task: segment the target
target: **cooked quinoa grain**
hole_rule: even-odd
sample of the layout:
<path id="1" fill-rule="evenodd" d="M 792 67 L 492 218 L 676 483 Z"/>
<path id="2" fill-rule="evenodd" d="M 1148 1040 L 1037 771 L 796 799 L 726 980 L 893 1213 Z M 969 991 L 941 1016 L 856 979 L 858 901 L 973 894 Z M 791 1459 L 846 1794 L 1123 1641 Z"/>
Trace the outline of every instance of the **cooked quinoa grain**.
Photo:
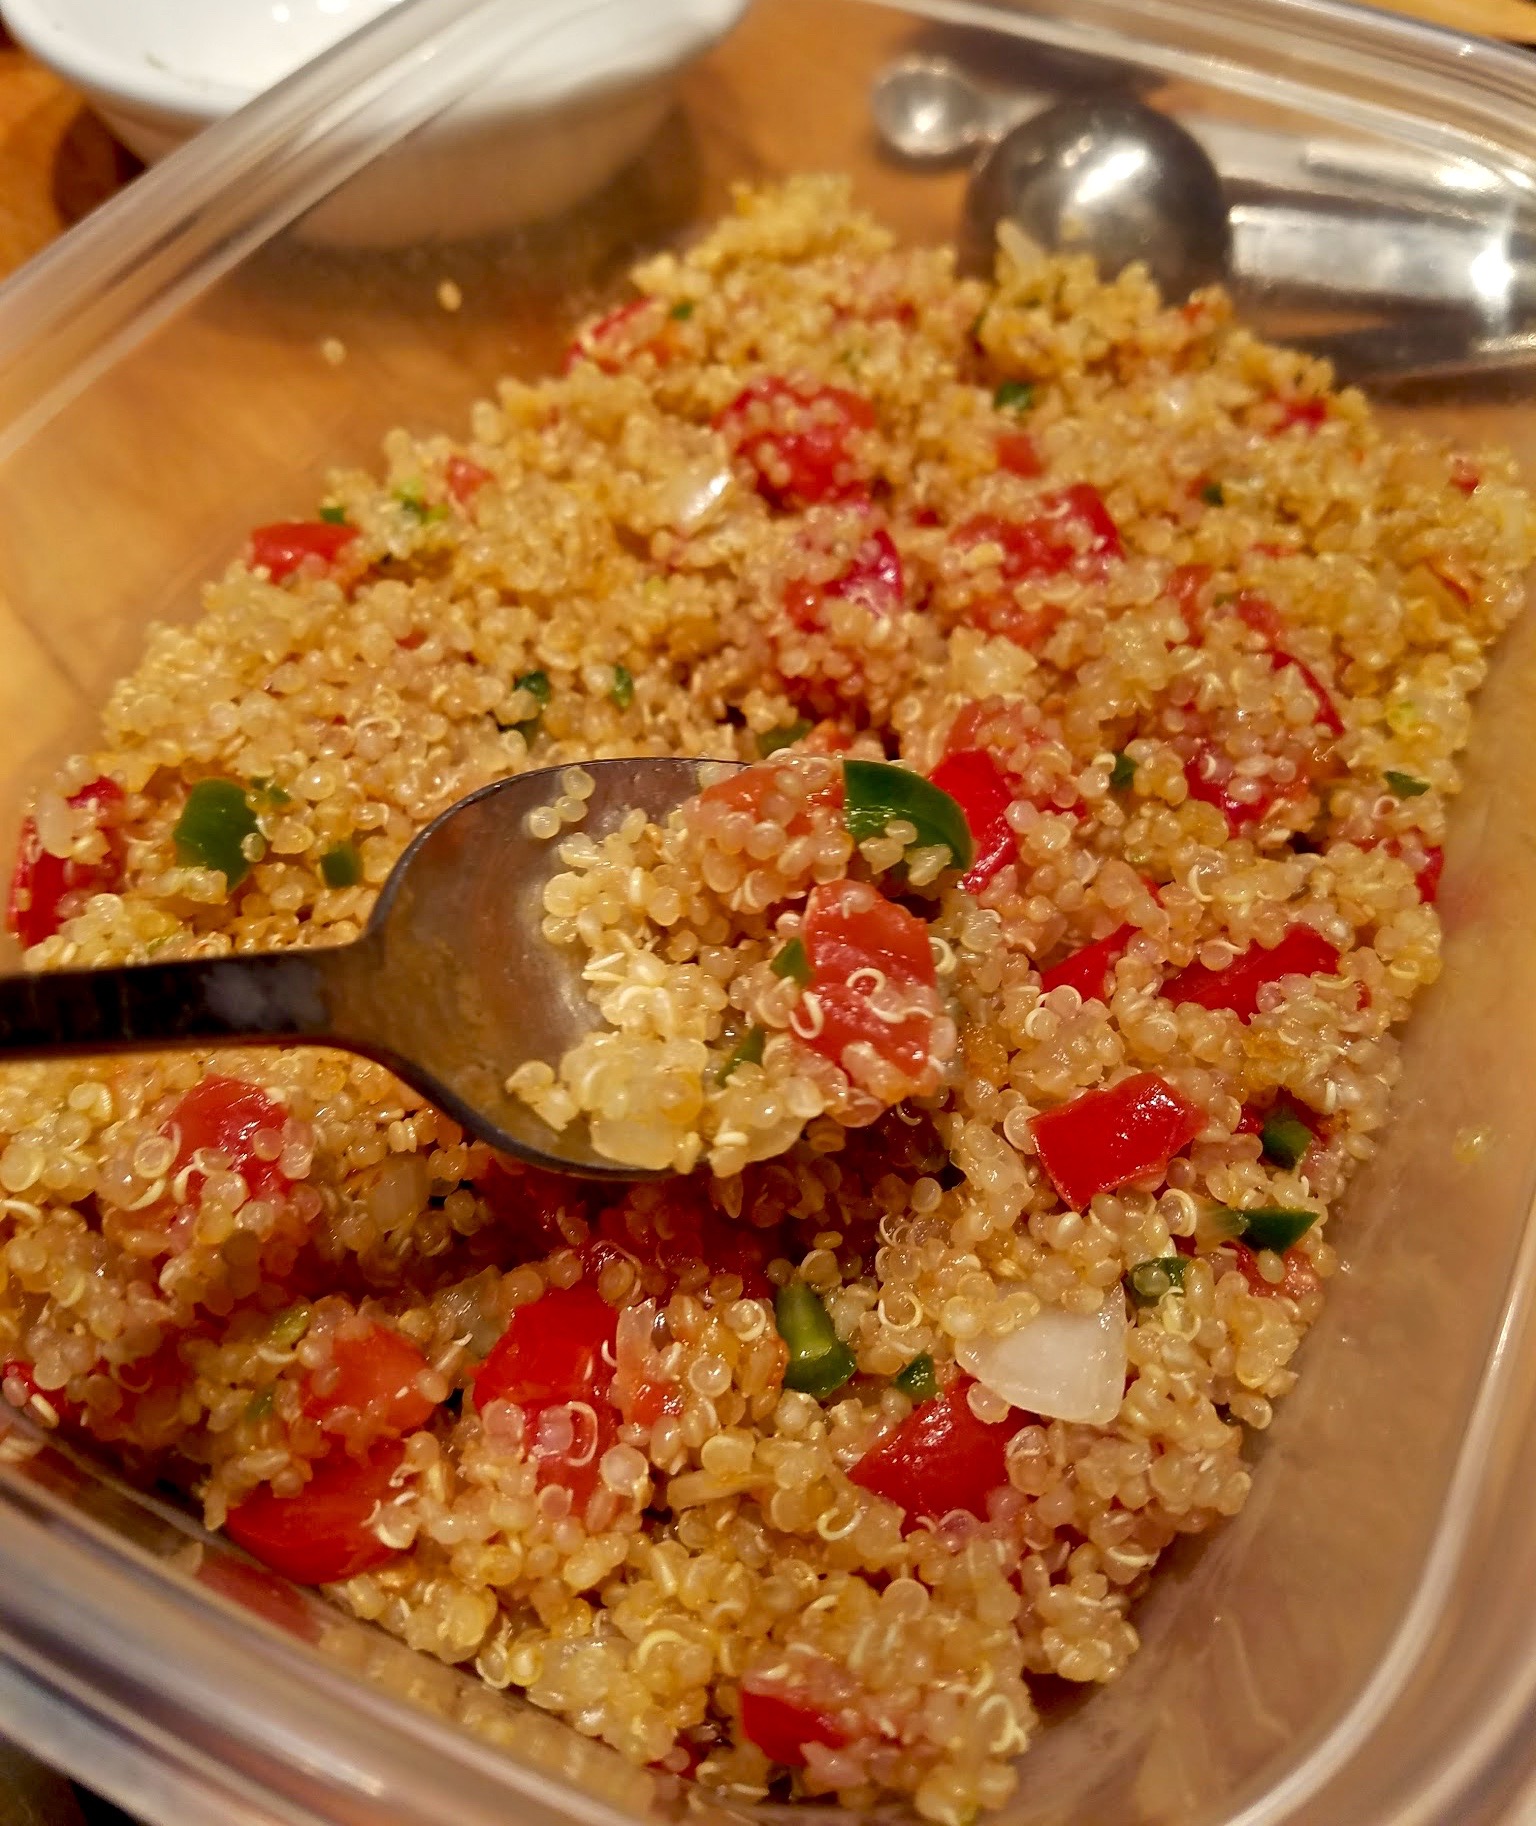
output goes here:
<path id="1" fill-rule="evenodd" d="M 627 1754 L 735 1796 L 902 1797 L 947 1826 L 1004 1802 L 1035 1726 L 1031 1682 L 1112 1680 L 1138 1645 L 1132 1609 L 1165 1545 L 1242 1507 L 1245 1431 L 1267 1427 L 1339 1260 L 1332 1208 L 1385 1118 L 1396 1067 L 1392 1030 L 1439 968 L 1438 883 L 1446 809 L 1488 647 L 1520 605 L 1536 524 L 1507 458 L 1388 436 L 1321 365 L 1254 340 L 1215 291 L 1168 311 L 1135 269 L 1114 282 L 1005 238 L 994 285 L 956 279 L 948 251 L 900 249 L 828 179 L 751 193 L 693 250 L 640 268 L 635 299 L 579 331 L 565 373 L 476 407 L 467 442 L 390 436 L 382 474 L 338 473 L 308 518 L 258 529 L 189 627 L 162 627 L 107 707 L 100 747 L 61 768 L 25 826 L 10 915 L 32 970 L 350 941 L 410 837 L 463 793 L 531 766 L 560 769 L 538 832 L 560 847 L 545 932 L 584 966 L 602 1023 L 573 1055 L 519 1071 L 515 1087 L 553 1121 L 585 1120 L 614 1155 L 679 1172 L 619 1195 L 501 1161 L 374 1064 L 329 1052 L 256 1051 L 12 1068 L 0 1075 L 0 1388 L 8 1401 L 185 1487 L 214 1528 L 425 1654 L 478 1671 Z M 585 832 L 589 760 L 647 753 L 746 763 L 661 826 Z"/>

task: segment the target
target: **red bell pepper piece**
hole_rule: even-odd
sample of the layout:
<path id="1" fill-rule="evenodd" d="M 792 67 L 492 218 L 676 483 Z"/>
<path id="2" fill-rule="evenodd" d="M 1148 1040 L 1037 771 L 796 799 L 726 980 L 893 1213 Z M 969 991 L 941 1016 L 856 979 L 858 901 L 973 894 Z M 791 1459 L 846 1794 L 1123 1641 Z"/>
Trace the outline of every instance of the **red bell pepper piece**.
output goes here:
<path id="1" fill-rule="evenodd" d="M 1272 435 L 1277 435 L 1294 427 L 1301 426 L 1313 432 L 1324 423 L 1328 415 L 1326 400 L 1320 397 L 1292 397 L 1281 402 L 1281 412 Z"/>
<path id="2" fill-rule="evenodd" d="M 1260 1272 L 1256 1253 L 1245 1243 L 1234 1241 L 1223 1245 L 1216 1255 L 1230 1252 L 1234 1258 L 1234 1265 L 1243 1275 L 1251 1291 L 1260 1296 L 1284 1296 L 1296 1299 L 1321 1287 L 1321 1282 L 1305 1252 L 1296 1247 L 1285 1252 L 1281 1258 L 1285 1267 L 1284 1277 L 1278 1284 L 1267 1281 Z"/>
<path id="3" fill-rule="evenodd" d="M 1287 793 L 1297 791 L 1295 787 L 1284 789 L 1266 785 L 1253 800 L 1238 800 L 1228 789 L 1231 781 L 1213 781 L 1206 776 L 1202 764 L 1202 757 L 1197 755 L 1185 763 L 1184 773 L 1190 798 L 1213 805 L 1222 813 L 1231 835 L 1235 836 L 1263 821 L 1270 811 Z"/>
<path id="4" fill-rule="evenodd" d="M 43 1391 L 37 1384 L 32 1365 L 21 1359 L 11 1359 L 0 1365 L 0 1390 L 4 1391 L 6 1399 L 23 1412 L 31 1409 L 33 1418 L 49 1425 L 48 1415 L 60 1426 L 74 1424 L 80 1417 L 80 1410 L 64 1396 L 62 1390 Z"/>
<path id="5" fill-rule="evenodd" d="M 864 495 L 869 478 L 853 451 L 856 434 L 873 430 L 877 417 L 869 399 L 841 387 L 799 384 L 771 375 L 748 386 L 716 416 L 715 425 L 730 445 L 757 470 L 759 492 L 777 505 L 792 508 Z"/>
<path id="6" fill-rule="evenodd" d="M 286 1110 L 255 1085 L 215 1074 L 203 1079 L 182 1097 L 160 1132 L 176 1138 L 178 1145 L 172 1174 L 187 1166 L 201 1150 L 217 1151 L 228 1159 L 230 1170 L 242 1175 L 253 1198 L 280 1198 L 292 1183 L 277 1160 L 259 1157 L 253 1147 L 254 1136 L 263 1133 L 281 1133 L 288 1118 Z M 197 1198 L 204 1175 L 195 1171 L 188 1177 L 188 1198 Z"/>
<path id="7" fill-rule="evenodd" d="M 936 1522 L 955 1510 L 965 1510 L 985 1521 L 988 1496 L 1007 1485 L 1006 1447 L 1024 1422 L 1022 1418 L 987 1423 L 975 1417 L 967 1398 L 969 1379 L 959 1379 L 938 1396 L 917 1408 L 886 1439 L 866 1453 L 849 1472 L 851 1482 L 902 1507 L 911 1522 Z"/>
<path id="8" fill-rule="evenodd" d="M 802 631 L 812 631 L 823 626 L 822 603 L 830 597 L 856 602 L 878 617 L 887 617 L 899 611 L 903 605 L 905 585 L 901 557 L 888 531 L 879 527 L 864 541 L 845 570 L 829 582 L 819 585 L 796 579 L 785 587 L 784 601 L 791 618 Z"/>
<path id="9" fill-rule="evenodd" d="M 1443 849 L 1438 846 L 1426 845 L 1424 849 L 1426 860 L 1414 877 L 1421 899 L 1428 905 L 1434 905 L 1438 897 L 1439 886 L 1444 866 L 1445 858 Z"/>
<path id="10" fill-rule="evenodd" d="M 1046 993 L 1063 986 L 1076 988 L 1083 1000 L 1105 1000 L 1115 965 L 1139 930 L 1133 924 L 1125 923 L 1101 939 L 1083 947 L 1041 971 L 1042 990 Z"/>
<path id="11" fill-rule="evenodd" d="M 494 479 L 491 471 L 473 460 L 455 452 L 447 461 L 445 476 L 448 491 L 461 506 L 467 506 L 479 491 Z"/>
<path id="12" fill-rule="evenodd" d="M 821 1011 L 814 1035 L 800 1035 L 806 1045 L 839 1065 L 846 1048 L 857 1042 L 867 1043 L 889 1064 L 915 1082 L 924 1075 L 932 1055 L 937 998 L 926 1008 L 912 991 L 937 989 L 936 969 L 926 924 L 864 883 L 842 880 L 813 887 L 807 900 L 800 934 L 813 972 L 810 987 Z M 896 1021 L 889 1020 L 872 1005 L 876 977 L 909 1003 L 909 1011 Z"/>
<path id="13" fill-rule="evenodd" d="M 1064 1201 L 1074 1210 L 1084 1210 L 1093 1196 L 1158 1173 L 1202 1131 L 1206 1116 L 1154 1073 L 1141 1073 L 1106 1089 L 1084 1093 L 1070 1102 L 1037 1116 L 1030 1122 L 1040 1160 Z"/>
<path id="14" fill-rule="evenodd" d="M 1044 466 L 1032 439 L 1026 431 L 1011 430 L 998 433 L 995 438 L 995 450 L 998 466 L 1002 470 L 1024 479 L 1035 479 L 1044 473 Z"/>
<path id="15" fill-rule="evenodd" d="M 59 930 L 68 914 L 65 902 L 82 901 L 94 894 L 115 892 L 122 882 L 122 849 L 112 825 L 125 797 L 116 782 L 103 776 L 69 797 L 70 807 L 90 810 L 108 833 L 108 852 L 94 864 L 55 856 L 41 847 L 34 818 L 30 816 L 23 822 L 7 905 L 6 925 L 24 947 L 36 945 Z"/>
<path id="16" fill-rule="evenodd" d="M 836 1720 L 792 1689 L 771 1690 L 744 1682 L 740 1692 L 740 1715 L 742 1735 L 766 1755 L 771 1762 L 788 1767 L 803 1767 L 806 1763 L 805 1746 L 812 1743 L 837 1748 L 850 1740 Z"/>
<path id="17" fill-rule="evenodd" d="M 253 529 L 248 542 L 247 561 L 251 567 L 265 569 L 273 582 L 280 582 L 297 570 L 306 560 L 313 559 L 324 565 L 331 565 L 358 536 L 358 528 L 347 524 L 323 521 L 276 523 Z"/>
<path id="18" fill-rule="evenodd" d="M 323 1430 L 344 1433 L 353 1447 L 363 1443 L 355 1429 L 363 1425 L 368 1440 L 397 1437 L 422 1427 L 436 1407 L 415 1385 L 428 1364 L 415 1343 L 387 1326 L 373 1323 L 366 1331 L 337 1337 L 333 1342 L 331 1369 L 312 1380 L 304 1401 L 304 1413 L 319 1422 Z"/>
<path id="19" fill-rule="evenodd" d="M 1006 817 L 1016 795 L 1009 776 L 988 751 L 973 748 L 948 753 L 930 775 L 932 782 L 956 800 L 964 813 L 974 844 L 973 865 L 961 883 L 970 893 L 978 893 L 1017 855 L 1017 838 Z"/>
<path id="20" fill-rule="evenodd" d="M 1165 981 L 1162 992 L 1171 1002 L 1194 1002 L 1207 1008 L 1232 1010 L 1246 1023 L 1257 1015 L 1259 991 L 1266 985 L 1289 975 L 1331 975 L 1337 972 L 1340 952 L 1309 925 L 1293 924 L 1276 946 L 1266 949 L 1255 944 L 1224 968 L 1213 971 L 1195 962 Z"/>
<path id="21" fill-rule="evenodd" d="M 303 1490 L 291 1498 L 280 1498 L 269 1488 L 259 1489 L 230 1511 L 225 1524 L 229 1537 L 263 1563 L 299 1584 L 320 1585 L 347 1580 L 391 1560 L 395 1554 L 367 1525 L 392 1493 L 392 1480 L 405 1450 L 398 1440 L 380 1448 L 362 1462 L 338 1452 L 318 1463 Z"/>
<path id="22" fill-rule="evenodd" d="M 483 1409 L 491 1400 L 505 1399 L 525 1406 L 551 1402 L 594 1401 L 604 1395 L 612 1379 L 618 1314 L 593 1288 L 581 1283 L 567 1289 L 551 1288 L 535 1301 L 516 1309 L 506 1330 L 480 1366 L 473 1385 L 476 1406 Z"/>

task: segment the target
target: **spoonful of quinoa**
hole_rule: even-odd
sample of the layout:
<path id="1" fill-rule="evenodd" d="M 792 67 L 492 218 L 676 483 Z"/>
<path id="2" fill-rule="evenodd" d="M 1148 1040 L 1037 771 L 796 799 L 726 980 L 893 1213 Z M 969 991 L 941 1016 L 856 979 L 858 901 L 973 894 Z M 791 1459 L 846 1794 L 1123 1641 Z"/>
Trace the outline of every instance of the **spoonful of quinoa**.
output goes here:
<path id="1" fill-rule="evenodd" d="M 333 1046 L 375 1058 L 491 1146 L 548 1168 L 622 1180 L 691 1169 L 704 1157 L 719 1175 L 783 1151 L 817 1120 L 859 1127 L 908 1097 L 937 1091 L 956 1042 L 938 985 L 954 958 L 945 939 L 929 935 L 942 879 L 974 866 L 976 844 L 958 799 L 908 769 L 876 761 L 787 754 L 750 767 L 686 759 L 609 760 L 506 777 L 457 802 L 418 835 L 385 882 L 363 935 L 352 943 L 0 978 L 0 1059 L 241 1043 Z M 177 827 L 177 844 L 238 868 L 233 824 L 246 802 L 236 782 L 209 779 L 192 788 Z"/>

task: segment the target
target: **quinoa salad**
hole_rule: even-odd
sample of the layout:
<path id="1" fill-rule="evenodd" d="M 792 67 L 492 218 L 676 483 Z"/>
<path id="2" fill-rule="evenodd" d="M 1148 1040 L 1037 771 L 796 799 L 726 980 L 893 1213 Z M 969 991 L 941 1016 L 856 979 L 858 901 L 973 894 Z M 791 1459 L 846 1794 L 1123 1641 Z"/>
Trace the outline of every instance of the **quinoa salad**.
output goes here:
<path id="1" fill-rule="evenodd" d="M 1350 1240 L 1333 1208 L 1388 1117 L 1398 1025 L 1439 968 L 1441 841 L 1487 649 L 1522 605 L 1536 522 L 1507 457 L 1388 432 L 1320 363 L 1257 341 L 1217 290 L 1166 309 L 1139 268 L 1111 282 L 1003 232 L 994 282 L 958 277 L 949 250 L 901 248 L 829 177 L 751 191 L 694 247 L 641 265 L 628 300 L 578 330 L 562 375 L 503 383 L 460 438 L 391 434 L 380 473 L 342 472 L 290 522 L 257 528 L 188 626 L 161 626 L 106 708 L 100 739 L 42 789 L 22 830 L 8 918 L 32 971 L 349 941 L 411 837 L 466 792 L 531 767 L 560 769 L 535 830 L 557 847 L 544 933 L 584 973 L 596 1026 L 568 1056 L 519 1067 L 511 1087 L 556 1128 L 583 1121 L 604 1153 L 665 1174 L 627 1187 L 556 1176 L 495 1155 L 373 1062 L 321 1049 L 238 1050 L 9 1067 L 0 1072 L 0 1386 L 8 1402 L 185 1498 L 263 1565 L 624 1754 L 733 1798 L 904 1799 L 949 1826 L 1008 1799 L 1044 1692 L 1115 1679 L 1137 1647 L 1135 1608 L 1164 1549 L 1242 1508 L 1249 1434 L 1267 1428 Z M 664 823 L 584 829 L 593 759 L 675 754 L 735 763 Z"/>

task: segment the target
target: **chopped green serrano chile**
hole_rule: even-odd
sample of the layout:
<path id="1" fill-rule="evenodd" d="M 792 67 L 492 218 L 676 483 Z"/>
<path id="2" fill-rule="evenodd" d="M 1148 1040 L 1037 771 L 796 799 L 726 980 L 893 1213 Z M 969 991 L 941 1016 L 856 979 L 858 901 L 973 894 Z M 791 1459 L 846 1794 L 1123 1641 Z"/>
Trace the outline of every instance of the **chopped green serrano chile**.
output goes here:
<path id="1" fill-rule="evenodd" d="M 346 510 L 341 506 L 328 504 L 319 509 L 319 519 L 329 524 L 340 525 L 347 524 Z"/>
<path id="2" fill-rule="evenodd" d="M 1134 782 L 1137 766 L 1136 762 L 1123 751 L 1119 751 L 1115 755 L 1108 783 L 1111 790 L 1116 792 L 1128 790 Z"/>
<path id="3" fill-rule="evenodd" d="M 791 978 L 804 988 L 810 984 L 813 974 L 808 955 L 802 940 L 797 937 L 789 940 L 769 963 L 772 973 L 782 978 Z"/>
<path id="4" fill-rule="evenodd" d="M 291 804 L 291 795 L 273 781 L 265 777 L 259 777 L 252 780 L 250 789 L 262 800 L 275 808 Z"/>
<path id="5" fill-rule="evenodd" d="M 613 702 L 621 709 L 628 709 L 633 702 L 635 690 L 633 676 L 626 666 L 619 664 L 614 667 L 613 683 L 610 694 Z"/>
<path id="6" fill-rule="evenodd" d="M 1012 380 L 1002 383 L 994 390 L 993 403 L 999 410 L 1027 411 L 1033 404 L 1035 390 L 1033 385 L 1027 382 Z"/>
<path id="7" fill-rule="evenodd" d="M 516 728 L 527 739 L 531 739 L 539 726 L 543 708 L 549 704 L 553 692 L 547 673 L 542 670 L 536 670 L 517 676 L 514 680 L 514 689 L 527 691 L 540 707 L 534 716 L 511 725 L 497 724 L 504 729 L 510 727 Z"/>
<path id="8" fill-rule="evenodd" d="M 305 1303 L 288 1308 L 278 1314 L 272 1323 L 269 1332 L 269 1342 L 276 1348 L 289 1349 L 298 1343 L 308 1329 L 311 1319 L 311 1309 Z"/>
<path id="9" fill-rule="evenodd" d="M 1282 1254 L 1296 1244 L 1317 1221 L 1317 1214 L 1309 1211 L 1278 1207 L 1259 1207 L 1237 1213 L 1244 1221 L 1242 1240 L 1255 1251 L 1270 1250 Z"/>
<path id="10" fill-rule="evenodd" d="M 1154 1305 L 1169 1292 L 1182 1289 L 1186 1265 L 1185 1257 L 1178 1255 L 1150 1259 L 1134 1266 L 1125 1277 L 1126 1287 L 1137 1305 Z"/>
<path id="11" fill-rule="evenodd" d="M 935 1398 L 939 1392 L 934 1363 L 931 1355 L 925 1352 L 917 1356 L 893 1378 L 893 1384 L 916 1401 L 921 1402 Z"/>
<path id="12" fill-rule="evenodd" d="M 1261 1130 L 1261 1143 L 1264 1156 L 1274 1164 L 1288 1170 L 1299 1164 L 1312 1144 L 1315 1137 L 1304 1123 L 1287 1111 L 1274 1111 L 1264 1119 Z"/>
<path id="13" fill-rule="evenodd" d="M 246 839 L 258 833 L 258 822 L 246 788 L 236 781 L 216 778 L 203 780 L 194 785 L 172 833 L 177 857 L 184 864 L 223 872 L 229 889 L 238 886 L 252 865 L 243 848 Z"/>
<path id="14" fill-rule="evenodd" d="M 1384 774 L 1385 782 L 1396 797 L 1402 799 L 1420 796 L 1429 791 L 1429 783 L 1406 773 L 1394 770 L 1386 770 Z"/>
<path id="15" fill-rule="evenodd" d="M 690 300 L 681 300 L 673 305 L 669 312 L 670 318 L 677 321 L 686 321 L 692 316 L 696 307 L 694 302 Z"/>
<path id="16" fill-rule="evenodd" d="M 766 1036 L 764 1028 L 758 1025 L 752 1025 L 737 1043 L 717 1073 L 717 1084 L 724 1085 L 740 1064 L 761 1064 L 763 1060 Z"/>
<path id="17" fill-rule="evenodd" d="M 268 1385 L 254 1394 L 248 1402 L 245 1411 L 245 1420 L 253 1423 L 269 1418 L 275 1410 L 276 1391 L 274 1386 Z"/>
<path id="18" fill-rule="evenodd" d="M 809 720 L 801 719 L 762 733 L 757 738 L 758 754 L 765 759 L 784 748 L 803 739 L 813 729 Z"/>
<path id="19" fill-rule="evenodd" d="M 815 1291 L 803 1283 L 791 1283 L 776 1290 L 774 1304 L 776 1326 L 790 1353 L 784 1377 L 784 1387 L 823 1398 L 842 1386 L 855 1373 L 856 1363 L 852 1353 L 838 1338 L 825 1306 Z"/>
<path id="20" fill-rule="evenodd" d="M 844 764 L 845 798 L 845 825 L 856 843 L 883 836 L 888 824 L 900 818 L 916 826 L 918 847 L 942 843 L 950 852 L 953 867 L 968 870 L 974 858 L 974 845 L 964 812 L 953 797 L 913 771 L 890 763 L 849 759 Z"/>
<path id="21" fill-rule="evenodd" d="M 1200 498 L 1206 505 L 1217 506 L 1224 505 L 1224 491 L 1220 482 L 1207 482 L 1200 491 Z"/>
<path id="22" fill-rule="evenodd" d="M 358 885 L 362 878 L 362 865 L 360 855 L 355 845 L 350 842 L 345 842 L 334 847 L 323 855 L 320 864 L 322 876 L 327 887 L 334 889 L 348 888 Z"/>

